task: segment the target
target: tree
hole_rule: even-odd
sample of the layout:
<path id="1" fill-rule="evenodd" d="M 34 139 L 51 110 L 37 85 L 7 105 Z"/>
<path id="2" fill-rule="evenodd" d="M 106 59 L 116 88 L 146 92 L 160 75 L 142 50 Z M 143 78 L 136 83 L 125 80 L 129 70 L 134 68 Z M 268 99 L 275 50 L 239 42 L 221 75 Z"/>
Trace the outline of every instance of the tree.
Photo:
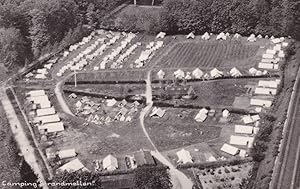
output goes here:
<path id="1" fill-rule="evenodd" d="M 135 188 L 140 189 L 152 189 L 156 188 L 163 189 L 170 189 L 172 188 L 172 184 L 170 180 L 170 178 L 169 171 L 167 167 L 159 167 L 141 166 L 143 167 L 138 167 L 135 172 Z"/>
<path id="2" fill-rule="evenodd" d="M 7 68 L 9 68 L 14 65 L 17 66 L 23 66 L 25 59 L 26 55 L 23 53 L 25 52 L 24 47 L 24 40 L 19 30 L 15 28 L 0 28 L 0 54 L 1 60 L 0 58 L 0 63 L 4 64 Z"/>

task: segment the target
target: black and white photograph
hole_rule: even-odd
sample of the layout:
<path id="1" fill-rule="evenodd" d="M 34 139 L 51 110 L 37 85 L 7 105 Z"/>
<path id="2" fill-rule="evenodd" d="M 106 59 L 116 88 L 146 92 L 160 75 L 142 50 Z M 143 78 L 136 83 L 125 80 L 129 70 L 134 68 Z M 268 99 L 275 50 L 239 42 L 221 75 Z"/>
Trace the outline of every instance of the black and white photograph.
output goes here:
<path id="1" fill-rule="evenodd" d="M 300 0 L 0 0 L 0 145 L 0 189 L 300 189 Z"/>

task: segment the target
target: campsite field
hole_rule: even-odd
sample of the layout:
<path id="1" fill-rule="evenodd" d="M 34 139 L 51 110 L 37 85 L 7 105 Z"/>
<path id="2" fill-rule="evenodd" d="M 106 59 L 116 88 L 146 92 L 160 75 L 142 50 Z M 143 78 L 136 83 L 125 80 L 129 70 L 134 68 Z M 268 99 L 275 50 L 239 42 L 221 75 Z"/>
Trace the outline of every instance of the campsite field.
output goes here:
<path id="1" fill-rule="evenodd" d="M 206 41 L 200 41 L 196 42 L 184 42 L 178 43 L 169 48 L 172 48 L 171 52 L 164 56 L 161 61 L 157 65 L 157 67 L 164 68 L 175 67 L 173 68 L 194 67 L 207 68 L 236 66 L 237 67 L 251 67 L 256 63 L 253 57 L 257 53 L 259 46 L 257 45 L 242 44 L 241 42 L 231 41 L 218 42 L 212 41 L 204 42 Z"/>
<path id="2" fill-rule="evenodd" d="M 246 95 L 247 88 L 245 86 L 249 80 L 245 79 L 228 79 L 224 80 L 219 80 L 192 82 L 187 83 L 192 86 L 195 92 L 196 98 L 189 100 L 164 100 L 163 102 L 180 105 L 206 106 L 223 108 L 228 107 L 232 105 L 236 96 Z"/>

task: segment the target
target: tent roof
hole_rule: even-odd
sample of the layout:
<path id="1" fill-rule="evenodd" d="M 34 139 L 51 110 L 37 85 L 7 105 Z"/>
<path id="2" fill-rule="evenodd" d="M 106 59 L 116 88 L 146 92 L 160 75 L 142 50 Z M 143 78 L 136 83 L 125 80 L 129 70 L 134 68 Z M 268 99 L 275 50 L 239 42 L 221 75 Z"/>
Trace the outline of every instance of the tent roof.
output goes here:
<path id="1" fill-rule="evenodd" d="M 188 151 L 184 149 L 181 150 L 177 152 L 176 153 L 178 157 L 178 162 L 182 162 L 183 164 L 188 163 L 193 163 L 192 158 L 189 151 Z"/>
<path id="2" fill-rule="evenodd" d="M 118 163 L 117 158 L 116 158 L 110 154 L 104 158 L 103 161 L 103 168 L 110 171 L 114 170 L 118 168 Z"/>
<path id="3" fill-rule="evenodd" d="M 80 161 L 79 159 L 75 159 L 65 164 L 59 168 L 58 169 L 59 171 L 63 171 L 74 172 L 80 170 L 84 168 L 84 166 Z"/>

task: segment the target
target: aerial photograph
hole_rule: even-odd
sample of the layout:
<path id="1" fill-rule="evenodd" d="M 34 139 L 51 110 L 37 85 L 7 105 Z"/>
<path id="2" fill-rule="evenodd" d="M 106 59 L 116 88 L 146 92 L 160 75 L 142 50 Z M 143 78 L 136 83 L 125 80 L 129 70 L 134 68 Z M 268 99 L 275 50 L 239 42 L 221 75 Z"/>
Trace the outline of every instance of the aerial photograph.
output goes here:
<path id="1" fill-rule="evenodd" d="M 0 0 L 0 189 L 300 189 L 300 0 Z"/>

